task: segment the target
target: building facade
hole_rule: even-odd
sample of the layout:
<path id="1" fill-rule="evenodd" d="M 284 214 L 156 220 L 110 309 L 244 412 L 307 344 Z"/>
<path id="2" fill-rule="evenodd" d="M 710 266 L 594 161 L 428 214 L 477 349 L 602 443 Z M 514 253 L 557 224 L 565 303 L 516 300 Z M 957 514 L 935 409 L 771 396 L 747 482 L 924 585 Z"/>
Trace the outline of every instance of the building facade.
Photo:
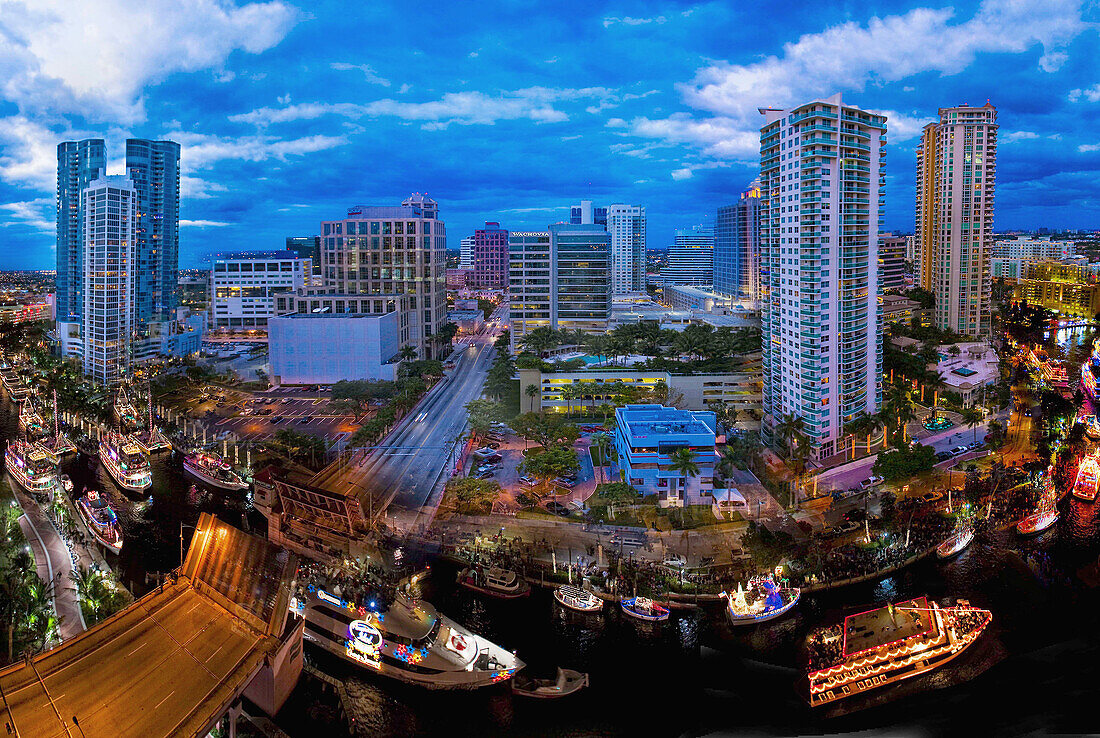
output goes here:
<path id="1" fill-rule="evenodd" d="M 436 358 L 444 348 L 431 339 L 446 321 L 446 232 L 444 223 L 438 219 L 438 204 L 426 196 L 415 193 L 398 206 L 363 206 L 350 208 L 345 219 L 322 222 L 322 277 L 326 291 L 350 295 L 376 296 L 404 294 L 410 299 L 410 343 L 421 358 Z"/>
<path id="2" fill-rule="evenodd" d="M 55 314 L 57 322 L 80 324 L 83 307 L 83 263 L 84 243 L 83 232 L 84 220 L 81 210 L 81 200 L 84 190 L 106 170 L 106 152 L 104 139 L 88 139 L 79 141 L 61 142 L 57 147 L 56 282 Z"/>
<path id="3" fill-rule="evenodd" d="M 269 319 L 275 316 L 275 294 L 295 291 L 310 286 L 313 267 L 310 258 L 300 258 L 292 251 L 277 252 L 247 252 L 222 256 L 212 263 L 210 294 L 211 327 L 234 330 L 266 329 Z"/>
<path id="4" fill-rule="evenodd" d="M 606 228 L 610 235 L 611 251 L 612 293 L 617 295 L 643 291 L 645 287 L 646 237 L 646 216 L 645 207 L 638 205 L 612 204 L 606 209 Z"/>
<path id="5" fill-rule="evenodd" d="M 290 236 L 285 239 L 286 251 L 294 253 L 296 257 L 310 260 L 314 273 L 320 274 L 321 262 L 321 240 L 320 236 Z"/>
<path id="6" fill-rule="evenodd" d="M 879 288 L 881 292 L 902 292 L 905 288 L 905 258 L 907 243 L 907 237 L 890 234 L 883 234 L 880 239 L 878 264 L 880 275 L 880 283 Z"/>
<path id="7" fill-rule="evenodd" d="M 802 418 L 813 456 L 821 459 L 844 451 L 850 440 L 843 432 L 843 425 L 860 413 L 875 414 L 881 401 L 882 329 L 878 300 L 878 247 L 884 192 L 885 117 L 843 103 L 840 94 L 788 109 L 760 109 L 766 120 L 761 130 L 761 264 L 770 277 L 762 312 L 764 437 L 777 444 L 775 428 L 788 415 Z"/>
<path id="8" fill-rule="evenodd" d="M 990 255 L 995 259 L 1007 259 L 1027 261 L 1044 261 L 1049 260 L 1060 261 L 1077 256 L 1076 242 L 1070 241 L 1053 241 L 1048 237 L 1017 236 L 1013 239 L 1000 239 L 993 242 Z"/>
<path id="9" fill-rule="evenodd" d="M 136 251 L 138 273 L 136 277 L 135 326 L 139 340 L 153 338 L 173 318 L 178 302 L 177 292 L 179 239 L 180 145 L 172 141 L 159 141 L 143 139 L 127 139 L 126 144 L 126 170 L 133 182 L 138 198 L 138 223 Z M 148 350 L 155 355 L 159 350 L 158 344 Z"/>
<path id="10" fill-rule="evenodd" d="M 994 242 L 993 231 L 997 138 L 997 110 L 989 103 L 981 107 L 963 106 L 939 109 L 939 121 L 925 125 L 917 152 L 916 232 L 922 253 L 921 286 L 936 295 L 934 326 L 972 336 L 989 333 L 991 290 L 990 258 Z"/>
<path id="11" fill-rule="evenodd" d="M 626 482 L 644 494 L 656 494 L 659 507 L 681 507 L 685 505 L 711 504 L 713 500 L 713 477 L 716 460 L 716 418 L 712 411 L 686 411 L 660 405 L 628 405 L 616 409 L 616 425 L 614 439 L 619 465 Z M 692 473 L 676 467 L 675 459 L 677 452 L 688 450 L 698 472 Z"/>
<path id="12" fill-rule="evenodd" d="M 342 380 L 394 380 L 400 360 L 402 314 L 395 311 L 382 314 L 329 314 L 296 313 L 274 317 L 268 321 L 269 343 L 269 357 L 273 383 L 286 385 L 318 384 L 329 385 Z"/>
<path id="13" fill-rule="evenodd" d="M 132 336 L 134 332 L 136 311 L 137 232 L 139 227 L 138 194 L 129 176 L 101 176 L 89 184 L 82 194 L 84 248 L 82 257 L 84 301 L 81 312 L 82 358 L 84 374 L 97 383 L 111 385 L 123 379 L 130 369 Z"/>
<path id="14" fill-rule="evenodd" d="M 712 284 L 714 291 L 732 298 L 757 301 L 761 299 L 760 254 L 760 213 L 759 206 L 761 193 L 758 180 L 749 189 L 742 193 L 737 203 L 718 208 L 714 233 L 713 270 Z"/>
<path id="15" fill-rule="evenodd" d="M 475 230 L 473 253 L 473 269 L 471 275 L 472 282 L 470 286 L 480 289 L 500 289 L 508 284 L 508 231 L 501 228 L 498 222 L 486 222 L 484 228 Z"/>
<path id="16" fill-rule="evenodd" d="M 1039 306 L 1065 316 L 1079 317 L 1092 321 L 1100 311 L 1100 276 L 1086 265 L 1069 264 L 1053 261 L 1026 262 L 1022 265 L 1020 277 L 1014 289 L 1014 299 L 1032 306 Z"/>
<path id="17" fill-rule="evenodd" d="M 571 206 L 570 211 L 570 219 L 569 223 L 572 225 L 589 225 L 593 224 L 602 225 L 606 227 L 608 211 L 606 207 L 594 207 L 591 200 L 583 200 L 577 205 Z"/>
<path id="18" fill-rule="evenodd" d="M 474 258 L 475 236 L 468 236 L 461 239 L 459 268 L 473 271 L 474 266 Z"/>

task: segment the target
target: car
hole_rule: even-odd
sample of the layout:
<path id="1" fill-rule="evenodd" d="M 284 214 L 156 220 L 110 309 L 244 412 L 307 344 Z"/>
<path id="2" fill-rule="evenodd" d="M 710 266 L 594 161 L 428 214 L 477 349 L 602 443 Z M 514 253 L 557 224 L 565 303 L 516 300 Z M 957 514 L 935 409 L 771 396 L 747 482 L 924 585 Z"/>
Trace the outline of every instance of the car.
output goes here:
<path id="1" fill-rule="evenodd" d="M 843 515 L 843 520 L 847 522 L 861 523 L 869 516 L 861 509 L 857 508 L 849 511 Z"/>
<path id="2" fill-rule="evenodd" d="M 682 568 L 686 567 L 687 563 L 686 559 L 679 555 L 674 554 L 667 557 L 661 562 L 663 566 L 674 568 Z"/>
<path id="3" fill-rule="evenodd" d="M 940 462 L 945 461 L 953 457 L 953 454 L 949 451 L 941 451 L 936 453 L 935 457 L 939 463 Z"/>
<path id="4" fill-rule="evenodd" d="M 965 445 L 961 445 L 953 448 L 951 452 L 953 456 L 958 456 L 967 453 L 970 449 Z"/>
<path id="5" fill-rule="evenodd" d="M 972 451 L 978 450 L 983 448 L 984 444 L 982 441 L 975 441 L 967 445 L 967 448 Z"/>
<path id="6" fill-rule="evenodd" d="M 495 449 L 488 446 L 485 446 L 474 451 L 473 454 L 476 456 L 487 456 L 491 455 L 495 453 Z"/>
<path id="7" fill-rule="evenodd" d="M 479 472 L 475 474 L 477 479 L 487 479 L 495 476 L 495 471 L 491 470 L 486 470 L 488 471 Z"/>
<path id="8" fill-rule="evenodd" d="M 644 535 L 631 533 L 614 533 L 610 538 L 610 544 L 614 546 L 644 546 L 646 542 Z"/>
<path id="9" fill-rule="evenodd" d="M 485 464 L 477 467 L 477 472 L 479 473 L 487 471 L 495 471 L 500 469 L 500 465 L 495 463 L 491 463 L 489 464 Z"/>
<path id="10" fill-rule="evenodd" d="M 275 416 L 270 419 L 271 424 L 277 424 L 282 422 L 283 418 L 279 416 Z"/>
<path id="11" fill-rule="evenodd" d="M 561 516 L 567 516 L 571 513 L 565 505 L 553 500 L 546 503 L 546 509 L 555 514 Z"/>
<path id="12" fill-rule="evenodd" d="M 930 491 L 916 498 L 921 502 L 926 503 L 934 503 L 943 499 L 943 494 L 937 491 Z"/>
<path id="13" fill-rule="evenodd" d="M 521 476 L 518 478 L 518 482 L 526 486 L 533 487 L 538 485 L 539 483 L 536 479 L 526 476 Z"/>
<path id="14" fill-rule="evenodd" d="M 720 510 L 728 510 L 730 509 L 746 507 L 746 501 L 739 498 L 731 498 L 727 499 L 721 499 L 716 502 Z"/>
<path id="15" fill-rule="evenodd" d="M 577 484 L 575 479 L 560 477 L 554 479 L 552 483 L 556 486 L 572 489 Z"/>
<path id="16" fill-rule="evenodd" d="M 496 442 L 490 442 L 484 447 L 494 451 L 500 448 L 500 443 Z"/>

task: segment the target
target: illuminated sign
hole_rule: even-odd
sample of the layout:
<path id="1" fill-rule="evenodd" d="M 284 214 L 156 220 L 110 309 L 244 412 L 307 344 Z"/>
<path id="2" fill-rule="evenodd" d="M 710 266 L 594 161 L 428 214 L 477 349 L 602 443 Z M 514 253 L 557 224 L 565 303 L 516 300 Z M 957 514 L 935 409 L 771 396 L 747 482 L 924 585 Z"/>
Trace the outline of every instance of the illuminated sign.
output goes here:
<path id="1" fill-rule="evenodd" d="M 346 652 L 349 657 L 359 662 L 374 668 L 380 668 L 381 656 L 381 648 L 383 644 L 382 634 L 371 624 L 362 620 L 355 620 L 350 623 L 348 629 L 348 638 L 346 642 Z"/>
<path id="2" fill-rule="evenodd" d="M 317 593 L 318 598 L 328 603 L 339 607 L 343 607 L 343 601 L 330 594 L 323 590 L 318 590 Z"/>

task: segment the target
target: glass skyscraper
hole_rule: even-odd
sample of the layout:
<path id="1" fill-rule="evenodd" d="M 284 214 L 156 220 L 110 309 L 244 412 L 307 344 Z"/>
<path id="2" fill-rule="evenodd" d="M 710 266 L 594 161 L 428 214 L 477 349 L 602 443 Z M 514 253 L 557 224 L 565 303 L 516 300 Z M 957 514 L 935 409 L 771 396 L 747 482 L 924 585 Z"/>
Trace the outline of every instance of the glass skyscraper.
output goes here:
<path id="1" fill-rule="evenodd" d="M 178 263 L 179 179 L 180 145 L 171 141 L 156 141 L 141 139 L 128 139 L 126 143 L 126 170 L 132 181 L 137 194 L 138 226 L 136 237 L 136 256 L 137 272 L 135 306 L 135 330 L 146 332 L 150 323 L 167 321 L 177 304 Z"/>
<path id="2" fill-rule="evenodd" d="M 104 139 L 88 139 L 60 143 L 57 148 L 56 278 L 55 306 L 57 322 L 79 323 L 83 308 L 83 220 L 80 205 L 82 192 L 107 169 Z"/>
<path id="3" fill-rule="evenodd" d="M 715 229 L 715 242 L 713 258 L 713 289 L 717 293 L 734 298 L 753 300 L 760 300 L 760 191 L 759 182 L 755 182 L 748 190 L 742 193 L 739 201 L 735 204 L 718 208 Z"/>

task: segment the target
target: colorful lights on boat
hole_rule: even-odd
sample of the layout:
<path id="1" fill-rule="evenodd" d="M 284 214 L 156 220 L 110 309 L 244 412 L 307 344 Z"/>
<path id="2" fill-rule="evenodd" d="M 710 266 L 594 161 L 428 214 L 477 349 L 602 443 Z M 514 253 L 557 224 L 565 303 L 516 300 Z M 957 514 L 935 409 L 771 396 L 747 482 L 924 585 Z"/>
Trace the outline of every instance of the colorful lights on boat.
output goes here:
<path id="1" fill-rule="evenodd" d="M 429 652 L 427 648 L 417 648 L 402 644 L 397 646 L 394 650 L 393 656 L 399 660 L 409 664 L 417 664 L 422 662 Z"/>

